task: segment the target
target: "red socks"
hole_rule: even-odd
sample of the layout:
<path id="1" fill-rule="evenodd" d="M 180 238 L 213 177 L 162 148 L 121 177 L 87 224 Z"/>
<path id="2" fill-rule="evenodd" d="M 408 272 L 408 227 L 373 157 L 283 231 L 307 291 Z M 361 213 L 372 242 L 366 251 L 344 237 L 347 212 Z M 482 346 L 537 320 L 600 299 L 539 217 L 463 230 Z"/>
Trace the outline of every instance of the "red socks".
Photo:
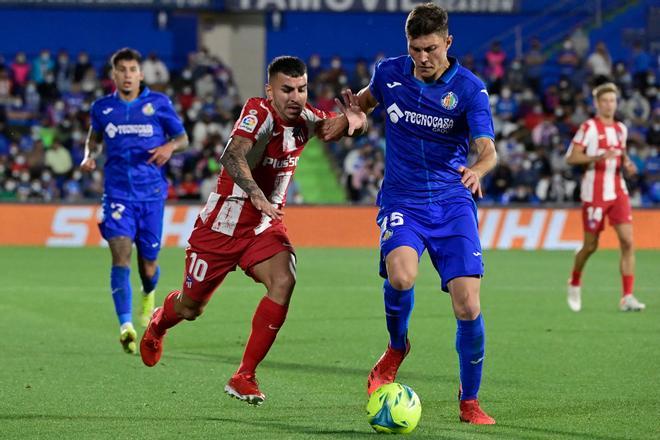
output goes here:
<path id="1" fill-rule="evenodd" d="M 622 275 L 622 292 L 623 296 L 631 295 L 633 293 L 634 279 L 634 275 Z"/>
<path id="2" fill-rule="evenodd" d="M 174 290 L 168 294 L 164 301 L 161 313 L 157 314 L 152 323 L 152 327 L 154 331 L 160 334 L 165 334 L 166 330 L 174 326 L 183 320 L 179 317 L 178 317 L 174 309 L 174 304 L 177 296 L 182 293 L 178 290 Z"/>
<path id="3" fill-rule="evenodd" d="M 577 271 L 572 271 L 570 282 L 571 286 L 580 286 L 581 284 L 581 272 Z"/>
<path id="4" fill-rule="evenodd" d="M 256 367 L 264 358 L 270 349 L 275 339 L 280 328 L 283 324 L 286 318 L 288 307 L 276 303 L 266 296 L 264 296 L 258 305 L 253 316 L 251 333 L 240 365 L 238 371 L 239 374 L 254 374 Z"/>

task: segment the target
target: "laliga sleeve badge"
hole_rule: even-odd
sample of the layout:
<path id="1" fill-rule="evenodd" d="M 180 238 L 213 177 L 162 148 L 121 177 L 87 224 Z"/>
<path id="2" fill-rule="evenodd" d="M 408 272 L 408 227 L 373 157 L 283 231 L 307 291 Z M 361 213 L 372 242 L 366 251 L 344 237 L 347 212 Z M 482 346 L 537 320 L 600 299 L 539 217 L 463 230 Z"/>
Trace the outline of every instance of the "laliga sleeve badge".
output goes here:
<path id="1" fill-rule="evenodd" d="M 245 115 L 237 128 L 244 131 L 250 133 L 254 132 L 255 128 L 256 128 L 258 120 L 256 116 L 252 115 Z"/>
<path id="2" fill-rule="evenodd" d="M 458 103 L 458 99 L 456 95 L 452 92 L 450 91 L 443 95 L 441 99 L 441 104 L 444 109 L 448 110 L 452 110 L 456 107 Z"/>
<path id="3" fill-rule="evenodd" d="M 151 116 L 155 113 L 155 109 L 151 103 L 146 103 L 142 108 L 142 113 L 146 116 Z"/>

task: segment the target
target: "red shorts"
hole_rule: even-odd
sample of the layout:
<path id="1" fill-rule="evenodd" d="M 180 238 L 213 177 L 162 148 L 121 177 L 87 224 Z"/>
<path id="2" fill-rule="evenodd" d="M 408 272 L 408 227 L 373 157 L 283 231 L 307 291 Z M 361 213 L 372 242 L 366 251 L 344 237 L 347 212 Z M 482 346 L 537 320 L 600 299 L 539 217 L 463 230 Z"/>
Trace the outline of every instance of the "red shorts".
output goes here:
<path id="1" fill-rule="evenodd" d="M 259 235 L 252 237 L 233 237 L 212 230 L 198 220 L 189 240 L 189 245 L 186 250 L 184 277 L 182 292 L 187 296 L 195 301 L 208 302 L 216 289 L 230 271 L 234 271 L 238 265 L 246 274 L 252 277 L 251 268 L 281 252 L 286 251 L 294 254 L 294 250 L 287 235 L 285 226 L 281 223 L 271 227 Z"/>
<path id="2" fill-rule="evenodd" d="M 629 197 L 626 195 L 621 195 L 614 200 L 606 202 L 595 203 L 587 202 L 583 202 L 582 207 L 582 211 L 583 227 L 585 232 L 589 232 L 594 234 L 598 234 L 603 231 L 606 217 L 609 219 L 609 224 L 613 226 L 620 224 L 632 223 L 632 212 Z"/>

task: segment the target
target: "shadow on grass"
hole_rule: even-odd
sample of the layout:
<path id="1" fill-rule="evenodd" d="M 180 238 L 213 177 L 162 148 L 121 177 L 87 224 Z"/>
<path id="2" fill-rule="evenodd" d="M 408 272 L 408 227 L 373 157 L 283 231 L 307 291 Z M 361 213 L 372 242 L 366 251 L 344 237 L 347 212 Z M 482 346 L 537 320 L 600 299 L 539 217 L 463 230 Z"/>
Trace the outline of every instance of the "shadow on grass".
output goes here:
<path id="1" fill-rule="evenodd" d="M 259 433 L 255 429 L 250 433 L 249 428 L 255 428 L 266 429 L 270 434 L 277 433 L 284 435 L 300 435 L 309 438 L 320 438 L 327 436 L 346 438 L 374 438 L 374 433 L 365 425 L 365 429 L 326 429 L 316 426 L 299 425 L 277 420 L 261 420 L 250 418 L 245 420 L 232 418 L 214 417 L 170 417 L 159 417 L 139 416 L 136 420 L 151 422 L 180 422 L 193 423 L 206 422 L 239 425 L 246 435 Z M 0 414 L 0 421 L 23 421 L 30 422 L 39 421 L 56 422 L 56 421 L 89 423 L 102 422 L 123 422 L 132 421 L 124 416 L 92 415 L 68 415 L 46 414 L 16 414 L 12 415 Z M 447 435 L 438 432 L 426 433 L 416 432 L 415 438 L 430 438 L 444 440 L 453 438 L 451 429 L 442 429 Z"/>
<path id="2" fill-rule="evenodd" d="M 502 423 L 496 425 L 500 428 L 509 428 L 517 430 L 519 433 L 528 435 L 534 433 L 542 435 L 542 438 L 555 438 L 558 436 L 563 436 L 567 438 L 595 439 L 610 440 L 622 440 L 629 437 L 622 437 L 590 433 L 579 432 L 567 430 L 562 430 L 542 428 L 536 428 L 528 426 Z"/>
<path id="3" fill-rule="evenodd" d="M 347 375 L 362 377 L 366 380 L 370 367 L 364 368 L 358 368 L 346 367 L 335 365 L 305 364 L 292 362 L 274 361 L 265 360 L 261 365 L 271 368 L 308 373 L 339 375 L 343 377 Z M 239 365 L 241 360 L 239 357 L 219 354 L 210 354 L 183 352 L 168 354 L 169 359 L 180 359 L 185 360 L 217 363 L 233 365 Z M 452 375 L 444 375 L 406 371 L 405 375 L 407 380 L 434 381 L 452 383 L 456 383 L 456 377 Z"/>

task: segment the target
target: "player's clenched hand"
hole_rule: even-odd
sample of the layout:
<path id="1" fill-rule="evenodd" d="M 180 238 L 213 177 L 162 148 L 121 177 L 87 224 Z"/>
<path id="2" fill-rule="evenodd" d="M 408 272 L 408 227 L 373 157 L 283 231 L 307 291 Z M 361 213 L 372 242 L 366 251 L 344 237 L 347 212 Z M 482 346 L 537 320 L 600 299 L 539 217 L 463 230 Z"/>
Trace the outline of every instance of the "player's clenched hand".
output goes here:
<path id="1" fill-rule="evenodd" d="M 147 160 L 147 164 L 154 163 L 158 166 L 164 165 L 171 157 L 175 147 L 172 143 L 168 143 L 166 144 L 152 149 L 148 151 L 152 156 Z"/>
<path id="2" fill-rule="evenodd" d="M 94 158 L 90 157 L 85 157 L 82 161 L 80 165 L 80 169 L 87 172 L 92 171 L 97 168 L 96 167 L 96 163 Z"/>
<path id="3" fill-rule="evenodd" d="M 366 114 L 361 109 L 356 95 L 349 89 L 346 89 L 342 91 L 343 102 L 337 98 L 335 98 L 335 102 L 338 108 L 345 116 L 348 122 L 348 127 L 347 132 L 349 136 L 352 136 L 356 130 L 363 130 L 366 125 Z"/>
<path id="4" fill-rule="evenodd" d="M 250 200 L 253 206 L 258 210 L 267 215 L 271 218 L 276 220 L 280 220 L 284 214 L 282 210 L 270 203 L 261 191 L 250 196 Z"/>
<path id="5" fill-rule="evenodd" d="M 470 190 L 472 194 L 476 194 L 480 198 L 484 197 L 481 189 L 479 176 L 472 170 L 463 166 L 458 167 L 458 172 L 462 174 L 461 182 Z"/>
<path id="6" fill-rule="evenodd" d="M 335 141 L 342 137 L 349 125 L 347 118 L 342 116 L 322 120 L 317 122 L 315 130 L 317 137 L 325 142 Z"/>

